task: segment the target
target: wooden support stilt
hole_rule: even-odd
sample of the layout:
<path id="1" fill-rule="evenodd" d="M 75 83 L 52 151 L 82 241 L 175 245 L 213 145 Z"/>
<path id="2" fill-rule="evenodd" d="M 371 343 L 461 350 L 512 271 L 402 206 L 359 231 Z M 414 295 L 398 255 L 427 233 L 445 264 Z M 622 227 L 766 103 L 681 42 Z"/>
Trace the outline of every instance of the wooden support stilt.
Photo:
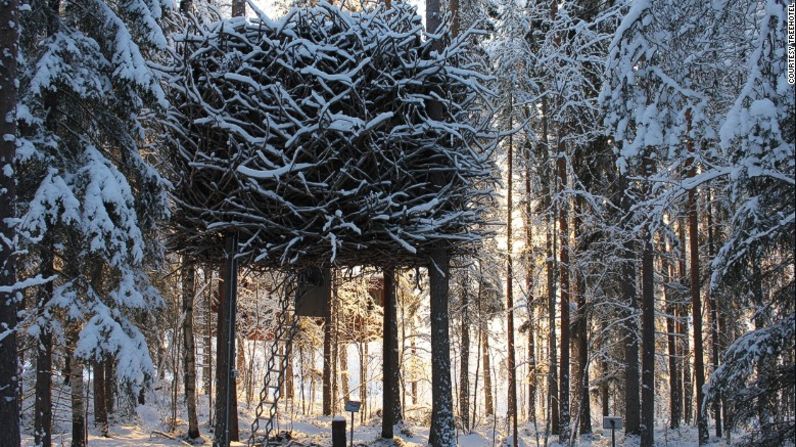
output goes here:
<path id="1" fill-rule="evenodd" d="M 226 339 L 227 345 L 225 355 L 217 360 L 223 364 L 219 366 L 218 387 L 221 411 L 217 414 L 217 420 L 214 447 L 230 447 L 230 429 L 231 413 L 237 409 L 233 402 L 236 398 L 232 393 L 236 373 L 234 369 L 235 361 L 235 324 L 237 293 L 237 278 L 238 266 L 236 258 L 238 242 L 238 232 L 230 232 L 224 235 L 225 247 L 225 257 L 224 266 L 222 270 L 224 298 L 222 305 L 224 314 L 224 327 L 217 329 L 226 331 Z"/>

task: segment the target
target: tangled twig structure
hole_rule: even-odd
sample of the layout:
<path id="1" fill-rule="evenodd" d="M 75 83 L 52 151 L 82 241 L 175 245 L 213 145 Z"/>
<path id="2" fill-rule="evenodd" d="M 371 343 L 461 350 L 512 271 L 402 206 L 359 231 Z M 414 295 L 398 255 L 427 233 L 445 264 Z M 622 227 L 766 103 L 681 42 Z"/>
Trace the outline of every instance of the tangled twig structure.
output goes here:
<path id="1" fill-rule="evenodd" d="M 182 40 L 184 67 L 171 83 L 178 108 L 172 126 L 174 146 L 170 156 L 175 167 L 173 247 L 199 261 L 216 262 L 223 258 L 222 235 L 229 230 L 240 233 L 240 261 L 265 267 L 349 265 L 427 265 L 427 251 L 443 243 L 454 252 L 482 236 L 484 212 L 492 197 L 496 171 L 490 156 L 497 138 L 489 126 L 489 91 L 483 55 L 472 44 L 474 30 L 451 40 L 447 32 L 427 36 L 413 7 L 401 2 L 388 9 L 351 13 L 322 2 L 314 8 L 295 9 L 279 20 L 238 18 L 195 27 Z M 445 39 L 444 51 L 433 51 L 436 39 Z"/>

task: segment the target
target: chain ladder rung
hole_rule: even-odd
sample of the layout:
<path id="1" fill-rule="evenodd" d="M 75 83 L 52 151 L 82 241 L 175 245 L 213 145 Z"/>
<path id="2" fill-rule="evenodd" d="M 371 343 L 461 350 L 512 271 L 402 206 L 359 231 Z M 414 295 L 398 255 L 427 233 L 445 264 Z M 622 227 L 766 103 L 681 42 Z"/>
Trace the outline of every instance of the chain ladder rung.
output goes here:
<path id="1" fill-rule="evenodd" d="M 273 429 L 278 412 L 278 403 L 281 396 L 281 389 L 285 379 L 285 373 L 289 359 L 292 341 L 297 331 L 297 317 L 289 318 L 292 308 L 291 291 L 287 286 L 280 299 L 280 311 L 277 315 L 273 341 L 270 347 L 269 357 L 260 395 L 260 401 L 256 408 L 255 417 L 251 427 L 251 434 L 248 442 L 249 446 L 263 446 L 278 445 L 281 443 L 270 440 L 270 434 Z M 260 422 L 261 418 L 265 419 L 264 427 L 261 431 Z M 268 416 L 264 417 L 264 409 L 268 407 Z"/>

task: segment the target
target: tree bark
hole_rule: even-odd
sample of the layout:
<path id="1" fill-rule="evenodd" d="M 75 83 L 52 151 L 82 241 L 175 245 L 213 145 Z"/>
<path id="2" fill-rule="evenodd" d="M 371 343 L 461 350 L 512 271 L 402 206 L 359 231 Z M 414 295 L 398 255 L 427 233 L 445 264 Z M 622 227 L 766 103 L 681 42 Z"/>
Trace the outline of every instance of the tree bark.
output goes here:
<path id="1" fill-rule="evenodd" d="M 640 407 L 639 342 L 637 335 L 639 324 L 637 318 L 636 275 L 635 255 L 637 246 L 634 241 L 630 240 L 624 243 L 624 259 L 621 267 L 622 289 L 622 300 L 625 305 L 621 313 L 623 320 L 620 330 L 620 335 L 625 344 L 624 355 L 625 369 L 624 373 L 625 411 L 626 426 L 625 433 L 629 435 L 640 435 Z M 621 176 L 617 185 L 621 195 L 620 204 L 624 213 L 629 213 L 632 205 L 627 177 Z"/>
<path id="2" fill-rule="evenodd" d="M 331 394 L 332 414 L 336 415 L 339 411 L 338 355 L 338 341 L 339 337 L 338 316 L 338 304 L 335 278 L 332 276 L 331 281 L 332 293 L 329 294 L 332 302 L 332 315 L 331 326 L 332 330 L 331 357 Z"/>
<path id="3" fill-rule="evenodd" d="M 333 361 L 332 354 L 332 332 L 333 324 L 332 320 L 333 304 L 331 299 L 325 303 L 324 320 L 323 357 L 322 386 L 322 415 L 327 416 L 332 415 L 332 365 Z"/>
<path id="4" fill-rule="evenodd" d="M 559 432 L 559 442 L 565 444 L 569 442 L 570 432 L 570 413 L 569 409 L 570 375 L 570 297 L 569 268 L 569 237 L 568 214 L 568 201 L 565 197 L 558 206 L 560 252 L 559 261 L 560 305 L 561 346 L 559 384 L 560 427 Z M 567 166 L 564 146 L 560 143 L 556 161 L 557 173 L 560 191 L 567 189 Z"/>
<path id="5" fill-rule="evenodd" d="M 696 414 L 699 444 L 702 445 L 708 441 L 708 430 L 704 412 L 701 411 L 703 402 L 704 368 L 702 331 L 702 308 L 699 269 L 699 236 L 698 215 L 696 199 L 696 191 L 692 189 L 688 193 L 689 248 L 690 254 L 690 286 L 693 321 L 694 353 L 694 367 L 696 391 Z M 689 178 L 696 175 L 696 168 L 691 158 L 687 161 Z M 693 151 L 693 142 L 689 139 L 687 143 L 689 153 Z M 690 127 L 690 112 L 686 118 Z"/>
<path id="6" fill-rule="evenodd" d="M 193 323 L 193 303 L 195 292 L 195 269 L 193 264 L 183 259 L 182 272 L 182 290 L 183 336 L 184 350 L 183 348 L 184 388 L 188 417 L 188 439 L 197 439 L 200 435 L 196 410 L 196 373 L 195 350 Z"/>
<path id="7" fill-rule="evenodd" d="M 34 444 L 41 447 L 49 447 L 52 443 L 52 424 L 53 420 L 52 397 L 52 333 L 49 322 L 52 317 L 47 307 L 53 293 L 53 286 L 52 281 L 39 287 L 37 299 L 38 312 L 42 321 L 47 321 L 45 325 L 40 325 L 37 346 L 34 415 Z M 50 238 L 45 238 L 44 248 L 41 252 L 40 275 L 45 278 L 52 276 L 54 272 L 53 263 L 54 259 L 52 246 Z"/>
<path id="8" fill-rule="evenodd" d="M 670 252 L 667 242 L 662 257 L 662 269 L 664 284 L 664 298 L 667 317 L 666 318 L 669 379 L 670 428 L 675 429 L 679 427 L 681 416 L 681 401 L 679 380 L 682 376 L 679 367 L 675 320 L 676 306 L 672 297 L 669 284 L 671 280 L 671 268 L 668 257 Z"/>
<path id="9" fill-rule="evenodd" d="M 482 357 L 483 369 L 484 391 L 484 396 L 485 416 L 492 416 L 494 413 L 494 398 L 492 392 L 491 359 L 490 356 L 489 337 L 489 333 L 488 326 L 485 321 L 482 324 Z"/>
<path id="10" fill-rule="evenodd" d="M 362 406 L 360 410 L 360 423 L 364 423 L 366 419 L 367 405 L 367 341 L 367 333 L 365 335 L 360 343 L 359 352 L 360 364 L 359 387 L 359 393 L 360 401 Z"/>
<path id="11" fill-rule="evenodd" d="M 72 413 L 71 417 L 72 427 L 72 447 L 84 447 L 87 445 L 86 414 L 84 395 L 85 395 L 83 379 L 83 363 L 73 355 L 70 357 L 69 368 L 70 400 Z M 77 342 L 79 329 L 76 326 L 70 329 L 68 344 L 69 352 L 74 352 Z"/>
<path id="12" fill-rule="evenodd" d="M 106 388 L 105 379 L 105 373 L 102 361 L 92 361 L 91 366 L 93 373 L 93 381 L 92 385 L 93 389 L 94 419 L 94 425 L 99 429 L 101 436 L 108 437 L 108 416 L 105 404 L 106 400 L 105 395 Z"/>
<path id="13" fill-rule="evenodd" d="M 342 387 L 342 392 L 344 400 L 347 401 L 351 400 L 351 396 L 350 389 L 349 380 L 348 361 L 347 344 L 344 343 L 339 351 L 340 379 Z"/>
<path id="14" fill-rule="evenodd" d="M 526 264 L 525 279 L 525 286 L 527 295 L 528 317 L 528 414 L 531 421 L 536 422 L 536 386 L 535 325 L 535 305 L 533 295 L 534 282 L 533 271 L 534 260 L 533 251 L 532 210 L 531 203 L 532 199 L 531 180 L 531 144 L 526 142 L 525 173 L 524 179 L 525 187 L 525 260 Z"/>
<path id="15" fill-rule="evenodd" d="M 0 10 L 0 93 L 0 121 L 0 164 L 6 168 L 13 167 L 16 151 L 16 134 L 17 74 L 18 37 L 19 29 L 17 0 L 2 0 Z M 16 328 L 17 322 L 17 310 L 16 291 L 0 291 L 0 353 L 0 421 L 4 421 L 5 428 L 0 431 L 0 446 L 17 446 L 21 442 L 19 429 L 20 407 L 18 398 L 20 387 L 18 364 L 18 352 Z M 16 181 L 13 174 L 7 175 L 12 168 L 3 170 L 0 174 L 0 232 L 3 236 L 0 240 L 0 286 L 11 286 L 16 283 L 15 252 L 13 231 L 9 223 L 16 215 Z"/>
<path id="16" fill-rule="evenodd" d="M 213 418 L 214 414 L 213 395 L 213 358 L 212 335 L 213 330 L 212 326 L 213 318 L 212 319 L 213 289 L 212 285 L 213 277 L 213 270 L 211 266 L 205 266 L 204 270 L 205 276 L 205 280 L 209 283 L 206 290 L 206 300 L 204 346 L 203 353 L 205 360 L 203 363 L 203 371 L 204 391 L 207 397 L 208 403 L 208 426 L 213 426 L 214 422 Z"/>
<path id="17" fill-rule="evenodd" d="M 558 434 L 560 429 L 559 396 L 558 373 L 557 368 L 558 364 L 557 353 L 556 324 L 556 296 L 555 273 L 555 225 L 553 215 L 548 215 L 548 228 L 546 234 L 546 251 L 547 261 L 546 261 L 548 304 L 548 349 L 549 353 L 548 382 L 548 406 L 551 429 L 551 434 Z"/>
<path id="18" fill-rule="evenodd" d="M 285 395 L 287 400 L 293 400 L 295 396 L 294 371 L 294 364 L 293 366 L 294 359 L 293 350 L 291 349 L 287 354 L 288 357 L 287 362 L 285 384 L 286 391 Z M 283 346 L 283 352 L 286 350 Z M 293 318 L 297 318 L 294 315 Z"/>
<path id="19" fill-rule="evenodd" d="M 709 285 L 707 293 L 709 312 L 709 319 L 711 342 L 711 370 L 715 371 L 720 365 L 719 355 L 720 351 L 718 305 L 716 295 Z M 713 202 L 711 190 L 708 190 L 708 194 L 706 206 L 707 215 L 708 243 L 708 253 L 709 259 L 714 259 L 716 254 L 715 247 L 715 238 L 713 224 L 713 219 L 712 204 Z M 715 422 L 715 433 L 717 438 L 722 438 L 721 394 L 720 394 L 712 401 L 712 406 Z M 708 278 L 710 278 L 712 270 L 709 263 Z"/>
<path id="20" fill-rule="evenodd" d="M 549 357 L 547 398 L 548 402 L 549 418 L 552 434 L 558 434 L 560 430 L 558 392 L 558 368 L 556 330 L 556 312 L 555 308 L 556 292 L 555 273 L 556 231 L 555 215 L 551 212 L 546 215 L 547 228 L 545 241 L 547 294 L 548 308 L 548 345 Z M 546 99 L 542 99 L 542 140 L 545 144 L 540 147 L 541 156 L 546 162 L 550 162 L 550 147 L 548 137 L 548 109 Z M 542 174 L 542 182 L 543 186 L 542 195 L 545 199 L 545 206 L 550 210 L 552 205 L 551 193 L 554 189 L 551 185 L 553 179 L 547 173 L 545 169 Z M 552 3 L 553 8 L 558 7 Z"/>
<path id="21" fill-rule="evenodd" d="M 393 437 L 393 426 L 401 420 L 401 408 L 399 396 L 398 369 L 398 340 L 397 307 L 395 288 L 395 272 L 393 267 L 384 267 L 383 298 L 384 303 L 383 324 L 384 335 L 383 340 L 383 368 L 382 372 L 383 380 L 383 400 L 382 437 L 390 439 Z"/>
<path id="22" fill-rule="evenodd" d="M 418 383 L 415 379 L 411 383 L 411 389 L 412 401 L 413 405 L 418 405 Z M 415 358 L 417 357 L 417 354 L 415 338 L 413 337 L 410 343 L 410 348 L 412 353 L 412 357 Z"/>
<path id="23" fill-rule="evenodd" d="M 575 339 L 577 358 L 576 364 L 575 383 L 578 390 L 578 412 L 579 430 L 582 435 L 591 434 L 591 406 L 589 388 L 588 332 L 589 328 L 589 313 L 587 308 L 585 279 L 581 271 L 576 271 L 577 309 L 575 320 Z M 576 244 L 580 243 L 581 221 L 580 215 L 581 209 L 581 199 L 575 199 L 575 206 L 574 229 Z"/>
<path id="24" fill-rule="evenodd" d="M 690 358 L 691 352 L 690 348 L 688 315 L 689 317 L 687 298 L 681 297 L 682 302 L 680 303 L 678 325 L 678 337 L 681 341 L 683 346 L 681 352 L 683 380 L 679 382 L 683 385 L 683 391 L 681 394 L 683 397 L 684 422 L 689 425 L 692 421 L 693 405 L 693 385 L 690 364 Z M 681 280 L 684 285 L 687 283 L 688 279 L 686 267 L 686 251 L 687 245 L 685 220 L 681 219 L 679 223 L 679 235 L 681 251 L 681 256 L 679 262 L 679 273 Z"/>
<path id="25" fill-rule="evenodd" d="M 623 283 L 622 287 L 624 300 L 629 309 L 624 314 L 625 321 L 622 326 L 622 337 L 625 342 L 625 350 L 624 354 L 625 360 L 625 402 L 626 434 L 640 435 L 640 420 L 639 415 L 640 411 L 639 356 L 639 343 L 636 331 L 637 326 L 636 319 L 637 307 L 635 278 L 636 272 L 633 260 L 626 260 L 622 268 Z M 627 254 L 632 253 L 634 244 L 630 243 L 626 245 Z"/>
<path id="26" fill-rule="evenodd" d="M 246 366 L 247 362 L 246 357 L 246 349 L 245 338 L 239 332 L 236 337 L 235 375 L 235 384 L 236 390 L 242 388 L 245 390 L 247 377 L 246 376 Z M 280 393 L 280 396 L 285 395 Z"/>
<path id="27" fill-rule="evenodd" d="M 115 406 L 116 387 L 115 360 L 113 356 L 107 355 L 103 361 L 105 389 L 104 393 L 105 397 L 105 407 L 109 417 L 113 414 Z"/>
<path id="28" fill-rule="evenodd" d="M 40 447 L 49 447 L 52 442 L 51 436 L 53 419 L 52 398 L 52 352 L 53 344 L 51 327 L 49 323 L 52 317 L 47 306 L 53 294 L 53 282 L 40 286 L 38 293 L 38 310 L 41 314 L 42 321 L 48 322 L 39 328 L 40 332 L 37 345 L 37 357 L 36 396 L 34 407 L 34 443 Z M 42 242 L 40 274 L 46 279 L 54 274 L 54 252 L 52 236 L 47 235 Z M 57 121 L 58 96 L 53 92 L 48 91 L 44 95 L 43 104 L 46 110 L 45 127 L 49 132 L 56 132 Z M 60 0 L 50 0 L 48 4 L 47 37 L 57 34 L 59 21 Z"/>
<path id="29" fill-rule="evenodd" d="M 654 390 L 655 368 L 655 310 L 654 287 L 654 262 L 651 235 L 647 228 L 644 235 L 642 259 L 642 372 L 641 377 L 642 381 L 641 396 L 641 447 L 652 447 L 654 443 L 654 406 L 655 394 Z"/>
<path id="30" fill-rule="evenodd" d="M 469 375 L 470 337 L 469 326 L 470 322 L 469 313 L 469 295 L 466 285 L 461 296 L 462 301 L 461 320 L 461 338 L 460 342 L 461 348 L 460 358 L 459 397 L 459 413 L 463 431 L 467 434 L 470 430 L 469 415 L 470 411 L 469 392 Z"/>
<path id="31" fill-rule="evenodd" d="M 449 266 L 450 256 L 447 247 L 441 246 L 432 249 L 429 258 L 430 307 L 432 366 L 432 405 L 431 426 L 429 434 L 429 443 L 434 447 L 451 447 L 456 445 L 451 386 L 451 374 L 448 303 L 449 281 Z M 442 23 L 440 0 L 426 0 L 426 30 L 432 34 L 440 31 Z M 442 105 L 436 99 L 429 99 L 426 104 L 428 116 L 432 119 L 442 119 Z M 442 188 L 446 183 L 441 173 L 435 173 L 431 180 L 434 185 Z M 434 41 L 431 49 L 441 52 L 444 44 L 439 39 Z"/>
<path id="32" fill-rule="evenodd" d="M 245 12 L 246 0 L 232 0 L 232 9 L 231 13 L 232 17 L 241 17 L 245 16 Z"/>
<path id="33" fill-rule="evenodd" d="M 94 359 L 90 361 L 91 370 L 93 373 L 93 381 L 92 385 L 93 399 L 94 424 L 102 436 L 108 437 L 109 422 L 108 421 L 108 414 L 106 406 L 106 388 L 105 371 L 103 363 L 103 359 Z M 92 267 L 91 278 L 91 287 L 98 296 L 102 296 L 103 274 L 103 265 L 98 262 Z"/>
<path id="34" fill-rule="evenodd" d="M 429 265 L 431 337 L 432 363 L 432 408 L 431 427 L 429 435 L 429 442 L 432 447 L 451 447 L 456 445 L 451 386 L 451 370 L 448 310 L 449 272 L 449 255 L 446 248 L 438 248 L 432 251 Z"/>
<path id="35" fill-rule="evenodd" d="M 507 234 L 506 275 L 507 338 L 508 400 L 508 411 L 507 418 L 510 425 L 513 447 L 518 447 L 517 401 L 516 376 L 516 367 L 514 329 L 513 273 L 512 250 L 512 221 L 513 205 L 512 201 L 513 189 L 513 134 L 509 134 L 509 141 L 507 159 Z M 512 110 L 510 105 L 509 127 L 512 127 Z"/>

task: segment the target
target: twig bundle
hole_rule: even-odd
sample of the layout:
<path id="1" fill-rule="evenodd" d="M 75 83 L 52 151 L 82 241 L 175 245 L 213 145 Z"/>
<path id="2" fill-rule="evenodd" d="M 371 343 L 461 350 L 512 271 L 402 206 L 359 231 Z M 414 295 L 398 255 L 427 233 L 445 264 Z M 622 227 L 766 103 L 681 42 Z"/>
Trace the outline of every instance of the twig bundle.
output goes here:
<path id="1" fill-rule="evenodd" d="M 175 181 L 174 248 L 199 259 L 217 263 L 222 254 L 222 232 L 239 231 L 243 261 L 273 268 L 291 265 L 425 265 L 427 250 L 443 242 L 454 249 L 481 236 L 474 228 L 481 226 L 486 202 L 492 198 L 495 172 L 490 156 L 496 137 L 489 127 L 489 96 L 484 58 L 471 46 L 473 30 L 446 44 L 442 53 L 431 50 L 435 39 L 449 39 L 447 32 L 426 37 L 414 8 L 403 3 L 351 14 L 321 1 L 317 7 L 293 10 L 281 20 L 236 18 L 193 29 L 184 39 L 185 67 L 172 83 L 179 112 L 172 127 L 175 145 L 171 153 Z M 428 113 L 432 107 L 440 107 L 441 114 Z"/>

